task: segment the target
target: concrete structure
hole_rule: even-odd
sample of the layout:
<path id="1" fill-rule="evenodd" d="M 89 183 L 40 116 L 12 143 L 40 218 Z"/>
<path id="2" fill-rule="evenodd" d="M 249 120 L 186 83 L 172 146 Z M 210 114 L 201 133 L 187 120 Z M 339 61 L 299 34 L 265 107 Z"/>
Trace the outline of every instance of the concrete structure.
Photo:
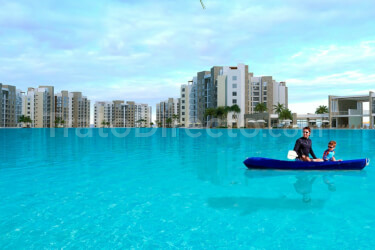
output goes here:
<path id="1" fill-rule="evenodd" d="M 179 123 L 180 118 L 174 120 L 174 116 L 178 116 L 179 118 L 180 113 L 180 98 L 170 98 L 166 101 L 163 101 L 157 104 L 156 105 L 156 121 L 158 126 L 161 127 L 166 127 L 170 125 L 168 124 L 167 123 L 168 119 L 172 120 L 171 126 L 177 126 Z M 185 107 L 186 109 L 186 104 Z"/>
<path id="2" fill-rule="evenodd" d="M 14 86 L 8 85 L 4 85 L 0 84 L 0 127 L 16 127 L 18 122 L 16 114 L 17 106 L 17 96 L 16 87 Z"/>
<path id="3" fill-rule="evenodd" d="M 375 104 L 375 96 L 374 92 L 369 91 L 369 95 L 353 96 L 329 96 L 329 123 L 331 128 L 374 128 Z M 365 126 L 365 120 L 368 120 L 368 125 Z"/>

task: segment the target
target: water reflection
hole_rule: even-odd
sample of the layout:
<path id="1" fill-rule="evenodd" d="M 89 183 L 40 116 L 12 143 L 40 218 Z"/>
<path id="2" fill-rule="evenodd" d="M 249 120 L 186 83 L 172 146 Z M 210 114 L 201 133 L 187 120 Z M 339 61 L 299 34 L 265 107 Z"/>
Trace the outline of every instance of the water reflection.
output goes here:
<path id="1" fill-rule="evenodd" d="M 342 176 L 361 177 L 366 176 L 366 171 L 288 171 L 266 170 L 246 170 L 244 175 L 248 178 L 264 178 L 286 176 L 291 176 L 296 178 L 293 184 L 294 189 L 297 193 L 301 195 L 302 202 L 306 203 L 310 203 L 312 200 L 311 196 L 313 189 L 313 184 L 317 182 L 318 179 L 321 179 L 323 183 L 327 186 L 327 190 L 330 192 L 335 192 L 336 190 L 334 179 L 335 176 Z"/>
<path id="2" fill-rule="evenodd" d="M 257 211 L 265 209 L 270 210 L 296 210 L 315 209 L 319 209 L 324 208 L 325 200 L 321 199 L 317 199 L 308 203 L 308 204 L 300 202 L 299 199 L 283 197 L 279 198 L 271 198 L 249 197 L 212 197 L 207 200 L 208 205 L 214 208 L 219 209 L 233 209 L 241 211 L 241 215 L 246 215 Z"/>
<path id="3" fill-rule="evenodd" d="M 207 199 L 207 204 L 211 207 L 217 209 L 233 209 L 241 211 L 242 216 L 264 209 L 269 210 L 300 210 L 323 209 L 325 204 L 328 200 L 324 190 L 328 193 L 334 193 L 337 189 L 334 181 L 336 176 L 360 177 L 367 176 L 365 171 L 282 171 L 268 170 L 246 170 L 245 175 L 246 179 L 251 182 L 252 191 L 263 189 L 256 184 L 259 183 L 264 187 L 264 191 L 257 192 L 257 195 L 245 196 L 235 196 L 211 197 Z M 282 182 L 289 186 L 291 190 L 298 194 L 299 198 L 294 195 L 289 193 L 280 195 L 277 197 L 267 197 L 276 195 L 271 191 L 274 187 L 276 191 Z M 255 179 L 267 179 L 267 181 L 256 182 Z M 318 188 L 318 183 L 323 184 L 326 188 L 322 187 Z M 288 192 L 288 188 L 283 184 L 282 188 Z M 314 189 L 317 190 L 315 196 L 313 194 Z M 265 197 L 260 197 L 264 195 Z"/>

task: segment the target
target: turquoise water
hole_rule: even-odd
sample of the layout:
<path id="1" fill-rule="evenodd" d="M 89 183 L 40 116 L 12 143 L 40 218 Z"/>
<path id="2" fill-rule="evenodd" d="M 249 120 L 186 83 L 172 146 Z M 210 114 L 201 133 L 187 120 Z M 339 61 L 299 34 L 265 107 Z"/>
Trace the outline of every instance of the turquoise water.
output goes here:
<path id="1" fill-rule="evenodd" d="M 64 129 L 0 129 L 0 245 L 0 249 L 31 248 L 153 248 L 215 249 L 220 248 L 243 249 L 285 248 L 290 249 L 369 249 L 375 245 L 375 174 L 373 162 L 361 172 L 308 172 L 248 171 L 242 163 L 248 155 L 286 159 L 287 151 L 293 148 L 295 140 L 300 137 L 301 131 L 287 130 L 254 130 L 116 129 L 101 129 L 66 130 L 64 136 Z M 375 161 L 375 130 L 322 130 L 313 132 L 312 137 L 314 152 L 321 157 L 329 140 L 337 140 L 336 154 L 337 158 L 345 159 L 369 157 Z"/>

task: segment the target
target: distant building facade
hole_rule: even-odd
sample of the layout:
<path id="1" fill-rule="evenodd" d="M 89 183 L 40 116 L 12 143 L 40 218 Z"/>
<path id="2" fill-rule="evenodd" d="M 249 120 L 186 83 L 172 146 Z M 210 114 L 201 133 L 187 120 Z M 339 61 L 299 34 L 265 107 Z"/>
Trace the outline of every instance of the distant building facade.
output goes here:
<path id="1" fill-rule="evenodd" d="M 59 119 L 64 123 L 54 124 L 57 126 L 78 128 L 79 127 L 90 127 L 90 100 L 86 99 L 88 98 L 84 96 L 83 97 L 81 92 L 76 92 L 60 91 L 62 92 L 55 95 L 55 121 Z"/>
<path id="2" fill-rule="evenodd" d="M 20 108 L 16 105 L 20 105 L 17 101 L 17 91 L 15 86 L 9 85 L 2 85 L 0 82 L 0 127 L 16 127 L 18 122 L 18 118 L 16 114 L 16 111 Z"/>
<path id="3" fill-rule="evenodd" d="M 121 100 L 116 100 L 111 102 L 96 102 L 94 106 L 94 126 L 97 127 L 150 127 L 151 120 L 152 114 L 152 109 L 149 105 L 145 104 L 140 104 L 130 101 L 125 102 Z"/>
<path id="4" fill-rule="evenodd" d="M 170 98 L 166 101 L 163 101 L 159 103 L 156 104 L 156 122 L 159 127 L 176 126 L 179 124 L 180 118 L 179 119 L 180 113 L 180 106 L 181 98 Z M 172 121 L 169 124 L 168 121 Z"/>
<path id="5" fill-rule="evenodd" d="M 39 128 L 48 128 L 54 126 L 55 114 L 55 105 L 54 86 L 39 86 L 39 88 L 28 88 L 27 94 L 22 97 L 22 111 L 23 115 L 31 118 L 32 122 L 32 127 Z"/>
<path id="6" fill-rule="evenodd" d="M 329 112 L 329 124 L 331 128 L 368 128 L 375 129 L 375 93 L 370 90 L 368 95 L 339 96 L 334 96 L 330 95 L 328 98 Z"/>
<path id="7" fill-rule="evenodd" d="M 230 127 L 247 127 L 247 122 L 250 115 L 255 113 L 255 106 L 263 102 L 266 106 L 270 115 L 274 113 L 274 105 L 282 104 L 288 109 L 288 89 L 285 82 L 277 82 L 270 76 L 254 77 L 253 73 L 249 72 L 249 66 L 240 63 L 235 66 L 213 66 L 210 71 L 204 71 L 198 72 L 196 77 L 191 81 L 181 86 L 180 95 L 181 101 L 180 124 L 185 127 L 207 126 L 209 119 L 214 118 L 209 116 L 205 116 L 206 110 L 210 108 L 238 106 L 240 111 L 239 113 L 229 112 L 226 118 L 227 125 Z"/>

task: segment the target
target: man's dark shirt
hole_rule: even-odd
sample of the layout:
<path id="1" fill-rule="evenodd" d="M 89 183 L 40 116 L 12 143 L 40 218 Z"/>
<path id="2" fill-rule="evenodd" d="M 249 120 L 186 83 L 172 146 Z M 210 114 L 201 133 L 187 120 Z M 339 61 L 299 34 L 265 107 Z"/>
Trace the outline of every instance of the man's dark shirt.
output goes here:
<path id="1" fill-rule="evenodd" d="M 318 159 L 317 158 L 314 153 L 312 147 L 312 141 L 309 139 L 304 138 L 306 137 L 300 137 L 296 142 L 294 149 L 298 156 L 298 158 L 301 158 L 303 154 L 304 155 L 308 157 L 309 157 L 309 153 L 314 159 Z"/>

